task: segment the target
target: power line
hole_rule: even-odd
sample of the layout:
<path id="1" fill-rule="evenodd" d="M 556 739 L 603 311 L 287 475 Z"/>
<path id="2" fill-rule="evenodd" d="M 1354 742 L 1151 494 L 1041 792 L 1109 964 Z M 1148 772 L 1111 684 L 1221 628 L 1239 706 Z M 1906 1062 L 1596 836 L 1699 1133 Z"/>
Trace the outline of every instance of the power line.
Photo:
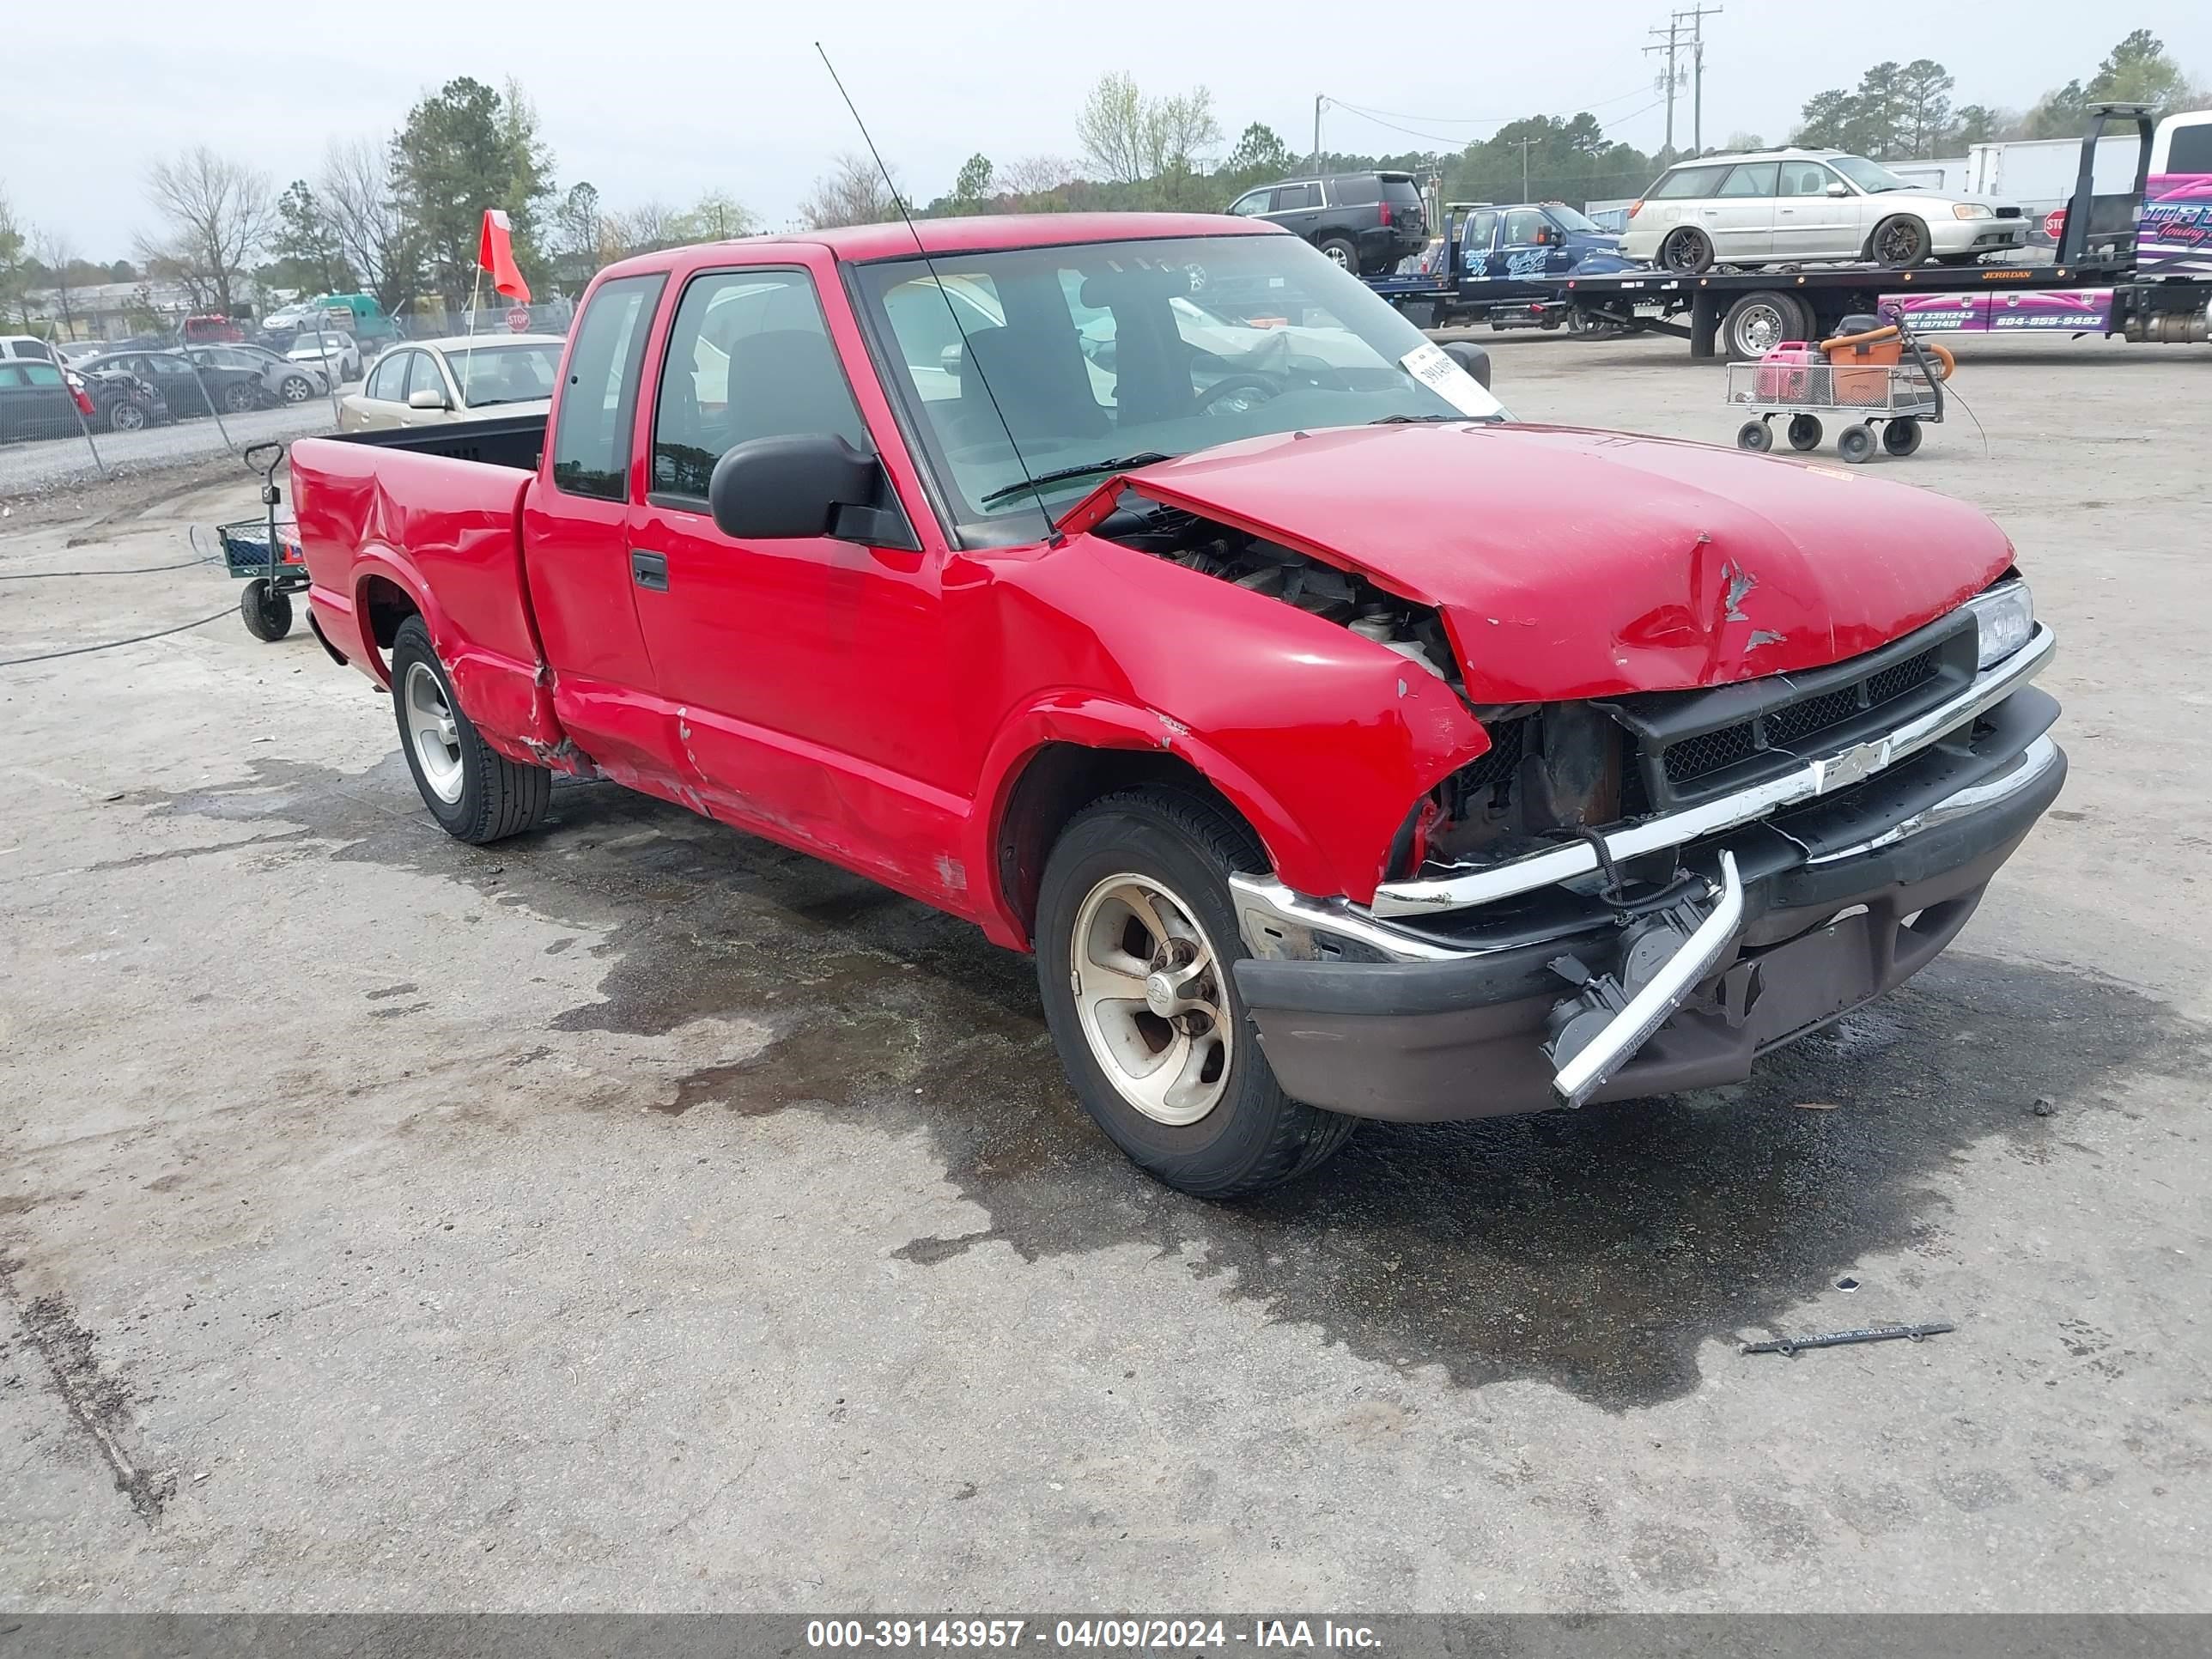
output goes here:
<path id="1" fill-rule="evenodd" d="M 1363 106 L 1331 97 L 1329 101 L 1337 106 L 1370 115 L 1444 125 L 1503 125 L 1511 121 L 1529 118 L 1525 114 L 1492 118 L 1442 117 Z M 1577 105 L 1572 113 L 1588 112 L 1644 94 L 1650 89 L 1644 84 L 1625 93 L 1603 100 Z M 1542 118 L 1559 118 L 1569 112 L 1559 112 Z"/>
<path id="2" fill-rule="evenodd" d="M 1467 135 L 1444 135 L 1425 131 L 1380 118 L 1358 106 L 1343 104 L 1331 97 L 1329 106 L 1356 114 L 1375 125 L 1409 136 L 1459 149 L 1480 141 Z M 1616 128 L 1658 107 L 1664 100 L 1656 100 L 1640 108 L 1611 118 L 1611 125 Z M 1534 117 L 1514 117 L 1515 120 L 1529 118 L 1561 119 L 1553 114 Z"/>

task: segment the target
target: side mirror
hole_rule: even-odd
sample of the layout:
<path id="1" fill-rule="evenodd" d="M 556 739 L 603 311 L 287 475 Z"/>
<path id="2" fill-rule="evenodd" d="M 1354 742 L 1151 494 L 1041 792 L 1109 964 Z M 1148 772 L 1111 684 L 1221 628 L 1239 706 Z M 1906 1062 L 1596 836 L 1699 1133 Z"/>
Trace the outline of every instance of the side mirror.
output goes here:
<path id="1" fill-rule="evenodd" d="M 872 545 L 910 548 L 915 545 L 879 459 L 836 434 L 815 433 L 758 438 L 738 444 L 722 455 L 713 470 L 708 492 L 711 515 L 720 533 L 738 540 L 803 539 L 826 537 Z"/>
<path id="2" fill-rule="evenodd" d="M 1849 195 L 1848 187 L 1839 181 L 1831 181 L 1826 187 L 1825 194 L 1829 198 L 1840 198 Z"/>
<path id="3" fill-rule="evenodd" d="M 1470 342 L 1459 341 L 1445 344 L 1443 349 L 1460 367 L 1487 390 L 1491 383 L 1491 365 L 1487 352 L 1484 348 Z"/>
<path id="4" fill-rule="evenodd" d="M 407 406 L 413 410 L 441 411 L 449 410 L 451 405 L 445 393 L 436 389 L 425 387 L 410 392 L 407 399 Z"/>

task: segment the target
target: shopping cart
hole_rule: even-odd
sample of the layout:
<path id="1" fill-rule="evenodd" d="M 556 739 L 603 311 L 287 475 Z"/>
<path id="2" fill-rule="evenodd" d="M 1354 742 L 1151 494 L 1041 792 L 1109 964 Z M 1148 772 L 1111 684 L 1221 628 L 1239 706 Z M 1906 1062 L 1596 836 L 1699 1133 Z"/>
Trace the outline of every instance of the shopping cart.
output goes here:
<path id="1" fill-rule="evenodd" d="M 1872 458 L 1877 445 L 1893 457 L 1908 457 L 1919 447 L 1923 424 L 1939 424 L 1945 419 L 1943 383 L 1952 367 L 1951 356 L 1942 347 L 1925 348 L 1901 325 L 1890 323 L 1812 345 L 1794 342 L 1778 347 L 1760 360 L 1729 365 L 1727 396 L 1732 408 L 1756 416 L 1739 427 L 1736 441 L 1741 448 L 1764 453 L 1775 444 L 1770 422 L 1778 415 L 1788 415 L 1787 441 L 1796 451 L 1812 451 L 1823 441 L 1822 414 L 1848 420 L 1837 439 L 1838 453 L 1848 463 L 1862 464 Z"/>
<path id="2" fill-rule="evenodd" d="M 309 580 L 295 520 L 277 516 L 282 496 L 273 476 L 284 459 L 286 446 L 275 442 L 253 445 L 244 453 L 246 465 L 264 476 L 260 496 L 264 510 L 263 518 L 218 525 L 216 531 L 229 575 L 247 580 L 239 605 L 247 632 L 264 642 L 279 640 L 288 635 L 294 618 L 289 593 L 307 588 Z"/>

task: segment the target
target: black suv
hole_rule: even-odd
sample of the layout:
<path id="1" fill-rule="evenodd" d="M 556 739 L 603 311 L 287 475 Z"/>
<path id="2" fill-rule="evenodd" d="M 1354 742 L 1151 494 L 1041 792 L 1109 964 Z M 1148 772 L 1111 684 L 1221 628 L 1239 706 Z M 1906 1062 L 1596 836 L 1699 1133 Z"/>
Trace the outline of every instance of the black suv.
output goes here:
<path id="1" fill-rule="evenodd" d="M 1426 246 L 1427 232 L 1423 199 L 1412 173 L 1368 172 L 1331 175 L 1270 185 L 1243 193 L 1228 207 L 1232 215 L 1267 219 L 1304 237 L 1340 264 L 1364 275 L 1389 273 L 1406 256 L 1420 253 Z"/>

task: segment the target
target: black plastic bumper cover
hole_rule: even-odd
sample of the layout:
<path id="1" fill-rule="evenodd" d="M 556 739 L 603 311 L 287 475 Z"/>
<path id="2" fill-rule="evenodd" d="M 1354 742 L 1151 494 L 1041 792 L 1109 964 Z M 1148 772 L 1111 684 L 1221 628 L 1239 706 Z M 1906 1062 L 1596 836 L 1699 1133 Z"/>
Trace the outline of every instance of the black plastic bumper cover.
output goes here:
<path id="1" fill-rule="evenodd" d="M 2060 792 L 2067 769 L 2063 751 L 2042 779 L 1986 808 L 1854 857 L 1811 864 L 1801 854 L 1747 878 L 1747 923 L 1725 963 L 1595 1098 L 1624 1099 L 1741 1080 L 1758 1054 L 1797 1038 L 1892 988 L 1929 962 L 1966 923 L 1989 881 Z M 1546 965 L 1565 947 L 1551 940 L 1459 961 L 1348 964 L 1249 959 L 1236 964 L 1237 987 L 1282 1087 L 1298 1100 L 1350 1115 L 1400 1121 L 1437 1121 L 1505 1115 L 1553 1107 L 1550 1066 L 1540 1051 L 1547 1014 L 1568 988 Z M 1866 911 L 1820 926 L 1821 920 L 1860 904 Z"/>

